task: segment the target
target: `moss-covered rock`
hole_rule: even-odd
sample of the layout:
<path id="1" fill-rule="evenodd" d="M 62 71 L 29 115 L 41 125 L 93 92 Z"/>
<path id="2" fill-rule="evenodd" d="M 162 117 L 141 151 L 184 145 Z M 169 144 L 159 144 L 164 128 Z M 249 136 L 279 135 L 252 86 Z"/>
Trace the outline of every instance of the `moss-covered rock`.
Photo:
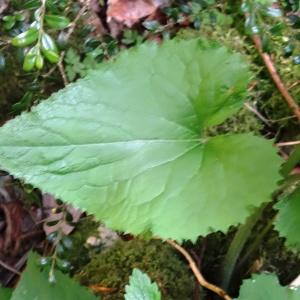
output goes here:
<path id="1" fill-rule="evenodd" d="M 189 300 L 192 296 L 194 282 L 193 277 L 187 265 L 169 245 L 158 240 L 147 241 L 137 239 L 126 242 L 122 241 L 117 242 L 112 248 L 97 255 L 80 272 L 75 275 L 75 278 L 85 285 L 96 285 L 100 287 L 116 289 L 114 293 L 107 293 L 102 295 L 102 299 L 107 300 L 124 300 L 124 288 L 127 283 L 132 272 L 133 268 L 138 268 L 142 271 L 148 274 L 151 279 L 157 283 L 162 293 L 164 300 Z"/>

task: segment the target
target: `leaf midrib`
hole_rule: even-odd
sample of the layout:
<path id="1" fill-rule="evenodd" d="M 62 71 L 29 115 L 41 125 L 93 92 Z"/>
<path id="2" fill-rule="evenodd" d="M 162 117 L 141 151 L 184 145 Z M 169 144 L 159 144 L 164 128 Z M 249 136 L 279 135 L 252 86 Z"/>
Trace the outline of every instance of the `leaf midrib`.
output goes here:
<path id="1" fill-rule="evenodd" d="M 181 143 L 198 142 L 199 144 L 203 144 L 209 139 L 205 138 L 198 138 L 196 139 L 146 139 L 128 140 L 124 141 L 106 142 L 89 143 L 67 144 L 57 144 L 35 145 L 0 145 L 0 148 L 44 148 L 55 147 L 59 148 L 68 147 L 78 147 L 97 146 L 112 145 L 117 144 L 138 143 L 145 143 L 143 144 L 150 143 Z"/>

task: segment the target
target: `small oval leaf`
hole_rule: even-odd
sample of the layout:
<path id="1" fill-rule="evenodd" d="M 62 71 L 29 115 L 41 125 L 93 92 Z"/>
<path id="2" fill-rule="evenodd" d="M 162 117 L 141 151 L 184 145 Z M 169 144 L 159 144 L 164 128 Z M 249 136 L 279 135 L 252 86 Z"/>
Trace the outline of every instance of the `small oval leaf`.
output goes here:
<path id="1" fill-rule="evenodd" d="M 51 36 L 45 33 L 43 33 L 41 39 L 41 46 L 42 50 L 50 51 L 48 50 L 50 50 L 54 52 L 58 52 L 56 45 L 54 41 Z"/>
<path id="2" fill-rule="evenodd" d="M 45 17 L 45 21 L 48 26 L 55 29 L 63 29 L 67 27 L 70 23 L 70 21 L 67 17 L 58 15 L 46 15 Z"/>
<path id="3" fill-rule="evenodd" d="M 13 38 L 12 41 L 11 40 L 13 46 L 20 47 L 25 47 L 31 44 L 37 40 L 38 38 L 38 30 L 35 28 L 31 28 L 26 31 Z"/>
<path id="4" fill-rule="evenodd" d="M 59 59 L 59 57 L 58 53 L 55 52 L 50 50 L 42 50 L 42 52 L 44 56 L 49 62 L 54 63 L 58 63 Z"/>
<path id="5" fill-rule="evenodd" d="M 23 70 L 27 72 L 31 71 L 34 67 L 36 62 L 37 54 L 38 52 L 36 47 L 32 47 L 25 56 L 23 66 Z"/>
<path id="6" fill-rule="evenodd" d="M 38 70 L 42 69 L 44 64 L 44 60 L 43 56 L 39 53 L 36 57 L 36 60 L 35 65 Z"/>
<path id="7" fill-rule="evenodd" d="M 24 21 L 26 17 L 25 14 L 26 13 L 17 13 L 15 16 L 16 21 L 20 21 L 18 22 Z"/>
<path id="8" fill-rule="evenodd" d="M 27 1 L 24 3 L 22 8 L 25 9 L 35 9 L 39 7 L 40 5 L 40 1 L 36 0 L 31 0 Z"/>
<path id="9" fill-rule="evenodd" d="M 66 49 L 66 47 L 68 43 L 67 35 L 66 32 L 62 31 L 61 31 L 58 36 L 57 39 L 57 43 L 59 48 L 62 49 Z"/>
<path id="10" fill-rule="evenodd" d="M 13 28 L 16 22 L 15 16 L 11 16 L 10 15 L 3 17 L 4 24 L 3 27 L 7 30 L 9 30 Z"/>
<path id="11" fill-rule="evenodd" d="M 36 21 L 35 21 L 30 24 L 30 28 L 34 28 L 38 30 L 39 30 L 41 26 L 40 22 Z"/>
<path id="12" fill-rule="evenodd" d="M 49 62 L 53 63 L 57 63 L 59 60 L 59 54 L 55 43 L 51 36 L 45 33 L 42 35 L 41 42 L 41 49 L 44 56 Z"/>

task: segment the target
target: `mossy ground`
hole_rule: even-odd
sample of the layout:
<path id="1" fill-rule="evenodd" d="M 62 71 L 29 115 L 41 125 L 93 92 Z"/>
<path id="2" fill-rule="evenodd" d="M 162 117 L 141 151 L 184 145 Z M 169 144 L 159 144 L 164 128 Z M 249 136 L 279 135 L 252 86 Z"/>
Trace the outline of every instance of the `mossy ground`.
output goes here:
<path id="1" fill-rule="evenodd" d="M 102 294 L 103 300 L 119 300 L 123 299 L 125 285 L 128 284 L 129 278 L 132 272 L 133 268 L 137 268 L 148 274 L 151 279 L 157 283 L 162 293 L 164 300 L 186 300 L 191 299 L 194 285 L 194 280 L 192 274 L 187 265 L 169 245 L 158 240 L 152 240 L 148 241 L 137 239 L 129 241 L 119 241 L 111 248 L 93 257 L 89 264 L 83 267 L 81 271 L 76 274 L 75 278 L 85 285 L 98 285 L 101 287 L 116 289 L 115 293 Z"/>

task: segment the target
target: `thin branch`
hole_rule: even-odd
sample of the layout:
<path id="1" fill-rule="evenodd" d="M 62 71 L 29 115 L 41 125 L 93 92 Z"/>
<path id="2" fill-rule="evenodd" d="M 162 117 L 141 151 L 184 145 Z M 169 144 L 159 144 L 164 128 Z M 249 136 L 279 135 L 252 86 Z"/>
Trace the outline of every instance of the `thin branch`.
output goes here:
<path id="1" fill-rule="evenodd" d="M 4 262 L 0 260 L 0 266 L 1 266 L 6 269 L 12 272 L 13 273 L 17 274 L 19 276 L 22 274 L 17 270 Z"/>
<path id="2" fill-rule="evenodd" d="M 280 147 L 289 146 L 299 145 L 300 143 L 300 141 L 290 141 L 288 142 L 281 142 L 276 144 L 276 146 Z"/>
<path id="3" fill-rule="evenodd" d="M 49 71 L 49 72 L 44 75 L 43 76 L 43 77 L 47 77 L 51 75 L 55 70 L 58 67 L 63 80 L 65 86 L 69 84 L 66 74 L 64 69 L 63 62 L 65 55 L 65 51 L 62 51 L 60 54 L 60 58 L 58 63 L 52 68 Z M 83 6 L 78 13 L 75 18 L 69 26 L 68 30 L 66 34 L 65 39 L 67 41 L 73 33 L 78 22 L 81 17 L 86 11 L 88 9 L 88 5 L 89 1 L 87 1 Z"/>
<path id="4" fill-rule="evenodd" d="M 66 86 L 70 83 L 69 82 L 66 75 L 63 63 L 63 59 L 64 55 L 62 56 L 61 57 L 57 65 L 58 65 L 59 70 L 65 86 Z"/>
<path id="5" fill-rule="evenodd" d="M 196 263 L 195 262 L 189 253 L 181 246 L 175 242 L 171 240 L 167 240 L 166 242 L 171 245 L 171 246 L 177 250 L 185 257 L 189 264 L 191 269 L 193 272 L 200 285 L 212 291 L 218 295 L 222 298 L 226 300 L 232 300 L 232 299 L 224 290 L 217 286 L 206 281 L 206 280 L 201 273 L 197 267 Z"/>
<path id="6" fill-rule="evenodd" d="M 245 102 L 247 103 L 244 103 L 245 108 L 253 113 L 264 123 L 268 126 L 271 126 L 271 121 L 265 118 L 255 107 L 250 104 L 251 103 Z"/>
<path id="7" fill-rule="evenodd" d="M 286 102 L 300 122 L 300 109 L 296 101 L 295 101 L 282 81 L 271 58 L 268 54 L 263 51 L 262 44 L 260 37 L 257 35 L 252 35 L 252 39 L 262 59 L 263 60 L 268 71 L 277 88 Z"/>
<path id="8" fill-rule="evenodd" d="M 298 85 L 300 84 L 300 80 L 297 81 L 291 84 L 288 88 L 288 90 L 292 89 Z"/>
<path id="9" fill-rule="evenodd" d="M 86 1 L 86 2 L 80 10 L 73 21 L 71 23 L 69 26 L 68 30 L 65 37 L 66 39 L 67 40 L 68 40 L 74 31 L 77 23 L 81 17 L 86 11 L 87 10 L 89 5 L 89 1 Z"/>
<path id="10" fill-rule="evenodd" d="M 22 268 L 25 264 L 27 260 L 28 254 L 28 252 L 25 252 L 21 257 L 14 265 L 14 269 L 19 270 L 23 269 Z M 14 279 L 16 274 L 12 272 L 10 273 L 12 274 L 8 274 L 3 282 L 2 281 L 3 286 L 8 286 L 13 279 Z M 18 276 L 20 275 L 18 274 L 17 274 Z"/>

